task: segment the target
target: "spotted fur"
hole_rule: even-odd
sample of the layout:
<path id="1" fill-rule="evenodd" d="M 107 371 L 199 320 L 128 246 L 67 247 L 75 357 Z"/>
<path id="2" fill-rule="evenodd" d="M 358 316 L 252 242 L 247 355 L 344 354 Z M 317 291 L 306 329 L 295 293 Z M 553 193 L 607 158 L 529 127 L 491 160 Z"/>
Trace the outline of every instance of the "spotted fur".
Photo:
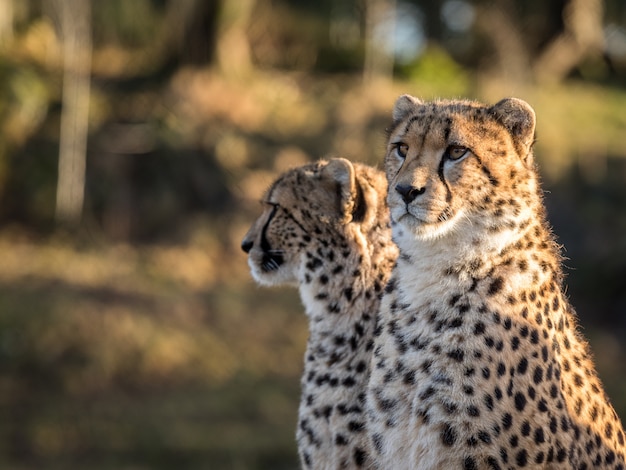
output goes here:
<path id="1" fill-rule="evenodd" d="M 577 330 L 575 313 L 564 294 L 560 252 L 547 223 L 532 151 L 536 115 L 526 102 L 508 98 L 491 107 L 468 101 L 442 101 L 425 103 L 406 95 L 396 101 L 385 162 L 393 237 L 401 252 L 382 301 L 368 393 L 368 426 L 381 469 L 508 469 L 525 468 L 625 470 L 625 432 L 598 378 L 587 344 Z"/>
<path id="2" fill-rule="evenodd" d="M 388 211 L 385 203 L 386 185 L 384 174 L 365 165 L 353 164 L 344 159 L 334 159 L 297 168 L 282 175 L 271 185 L 264 198 L 264 212 L 254 223 L 242 242 L 242 248 L 249 253 L 249 264 L 253 277 L 262 285 L 292 284 L 297 286 L 309 320 L 310 334 L 306 349 L 297 437 L 302 468 L 313 469 L 365 468 L 371 466 L 371 454 L 365 426 L 364 398 L 373 344 L 373 328 L 383 288 L 387 281 L 398 251 L 391 239 Z"/>

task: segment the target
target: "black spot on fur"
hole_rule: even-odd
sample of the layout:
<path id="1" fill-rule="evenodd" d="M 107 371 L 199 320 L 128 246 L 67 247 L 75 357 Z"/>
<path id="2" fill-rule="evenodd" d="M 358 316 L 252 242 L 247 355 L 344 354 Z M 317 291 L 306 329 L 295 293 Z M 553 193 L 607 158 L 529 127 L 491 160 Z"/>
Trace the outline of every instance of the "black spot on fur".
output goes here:
<path id="1" fill-rule="evenodd" d="M 464 358 L 464 353 L 461 349 L 457 349 L 448 353 L 448 357 L 458 362 L 462 362 Z"/>
<path id="2" fill-rule="evenodd" d="M 360 467 L 365 463 L 367 455 L 365 451 L 357 447 L 354 451 L 354 460 L 356 464 Z"/>
<path id="3" fill-rule="evenodd" d="M 382 435 L 378 434 L 374 434 L 373 436 L 372 434 L 372 443 L 377 453 L 380 454 L 382 451 L 382 443 L 383 439 Z"/>
<path id="4" fill-rule="evenodd" d="M 353 289 L 350 287 L 346 288 L 345 288 L 343 293 L 346 298 L 349 302 L 352 300 L 353 296 Z"/>
<path id="5" fill-rule="evenodd" d="M 345 378 L 342 383 L 343 385 L 344 386 L 349 388 L 353 387 L 356 383 L 356 380 L 351 376 L 349 376 Z"/>
<path id="6" fill-rule="evenodd" d="M 512 417 L 510 413 L 505 413 L 502 419 L 502 425 L 505 430 L 508 430 L 512 425 L 512 421 L 513 421 Z"/>
<path id="7" fill-rule="evenodd" d="M 488 289 L 487 294 L 488 295 L 494 295 L 500 291 L 502 289 L 503 285 L 503 279 L 500 277 L 496 277 L 491 283 Z"/>
<path id="8" fill-rule="evenodd" d="M 449 304 L 451 307 L 455 305 L 458 300 L 460 299 L 461 295 L 459 294 L 454 294 L 449 300 Z"/>
<path id="9" fill-rule="evenodd" d="M 487 458 L 487 462 L 491 470 L 501 470 L 502 468 L 498 463 L 496 458 L 490 456 L 490 457 Z"/>
<path id="10" fill-rule="evenodd" d="M 485 394 L 484 401 L 486 406 L 489 411 L 492 411 L 494 407 L 493 398 L 490 396 L 492 395 L 487 394 L 486 396 Z"/>
<path id="11" fill-rule="evenodd" d="M 348 424 L 348 429 L 352 432 L 358 433 L 363 431 L 366 425 L 362 422 L 350 421 Z"/>
<path id="12" fill-rule="evenodd" d="M 421 393 L 419 397 L 421 400 L 425 400 L 432 396 L 435 392 L 435 390 L 433 387 L 429 387 Z"/>
<path id="13" fill-rule="evenodd" d="M 521 393 L 519 392 L 515 394 L 515 399 L 514 397 L 515 402 L 515 406 L 518 411 L 523 411 L 526 405 L 526 397 Z"/>
<path id="14" fill-rule="evenodd" d="M 441 440 L 444 445 L 451 447 L 456 443 L 457 438 L 457 434 L 455 430 L 450 425 L 446 423 L 443 428 L 441 434 Z"/>
<path id="15" fill-rule="evenodd" d="M 464 470 L 477 470 L 477 466 L 475 461 L 473 457 L 469 457 L 469 456 L 464 459 Z"/>
<path id="16" fill-rule="evenodd" d="M 528 361 L 524 356 L 519 362 L 517 368 L 517 372 L 522 375 L 526 373 L 528 365 Z"/>
<path id="17" fill-rule="evenodd" d="M 313 271 L 318 268 L 322 266 L 323 264 L 322 260 L 314 256 L 313 256 L 311 260 L 306 264 L 306 268 L 311 271 Z"/>
<path id="18" fill-rule="evenodd" d="M 327 306 L 327 309 L 329 313 L 338 313 L 340 312 L 340 308 L 338 304 L 333 302 Z"/>
<path id="19" fill-rule="evenodd" d="M 415 383 L 415 371 L 408 371 L 404 376 L 403 380 L 405 384 L 410 385 L 414 385 Z"/>
<path id="20" fill-rule="evenodd" d="M 544 442 L 545 440 L 544 431 L 543 433 L 543 428 L 540 427 L 536 429 L 534 435 L 534 440 L 536 444 L 539 444 Z"/>

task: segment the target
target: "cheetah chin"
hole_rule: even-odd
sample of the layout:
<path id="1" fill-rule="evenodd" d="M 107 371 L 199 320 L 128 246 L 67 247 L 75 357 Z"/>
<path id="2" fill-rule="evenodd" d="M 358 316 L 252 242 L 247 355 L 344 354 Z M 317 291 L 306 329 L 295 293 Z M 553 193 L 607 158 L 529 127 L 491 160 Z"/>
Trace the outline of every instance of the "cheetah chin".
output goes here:
<path id="1" fill-rule="evenodd" d="M 248 265 L 253 279 L 259 284 L 268 287 L 286 285 L 296 285 L 296 283 L 293 279 L 293 274 L 289 271 L 289 267 L 284 267 L 282 263 L 278 261 L 273 257 L 266 255 L 267 259 L 262 261 L 261 263 L 253 257 L 248 257 Z"/>
<path id="2" fill-rule="evenodd" d="M 392 210 L 392 219 L 397 222 L 392 225 L 395 239 L 403 238 L 404 231 L 398 232 L 398 227 L 406 227 L 413 236 L 417 240 L 427 241 L 439 239 L 459 230 L 460 223 L 464 218 L 464 211 L 458 211 L 450 216 L 446 212 L 442 213 L 435 222 L 428 222 L 418 215 L 414 214 L 411 207 L 407 208 L 402 215 L 396 216 Z"/>

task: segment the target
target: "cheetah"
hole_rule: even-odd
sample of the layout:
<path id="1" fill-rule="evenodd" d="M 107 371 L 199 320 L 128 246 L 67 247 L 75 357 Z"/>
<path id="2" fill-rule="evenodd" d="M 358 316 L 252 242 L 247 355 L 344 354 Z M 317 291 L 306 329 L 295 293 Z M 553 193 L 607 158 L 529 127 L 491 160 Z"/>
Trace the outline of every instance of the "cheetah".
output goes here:
<path id="1" fill-rule="evenodd" d="M 370 381 L 367 387 L 368 428 L 379 467 L 386 469 L 505 469 L 528 468 L 571 469 L 625 469 L 625 432 L 598 378 L 587 343 L 577 330 L 576 316 L 565 295 L 559 248 L 547 222 L 533 152 L 535 113 L 526 102 L 510 97 L 490 106 L 464 100 L 425 102 L 405 94 L 395 102 L 385 161 L 392 232 L 400 252 L 382 301 L 376 328 Z"/>
<path id="2" fill-rule="evenodd" d="M 353 164 L 345 159 L 331 159 L 293 169 L 279 177 L 270 187 L 263 198 L 264 212 L 254 223 L 243 239 L 242 248 L 249 255 L 248 262 L 253 278 L 264 286 L 297 285 L 309 322 L 309 336 L 301 385 L 301 398 L 296 436 L 301 465 L 308 469 L 368 468 L 370 464 L 369 438 L 365 430 L 365 391 L 373 345 L 373 329 L 382 293 L 397 255 L 397 248 L 392 242 L 386 198 L 386 180 L 383 172 L 361 164 Z"/>

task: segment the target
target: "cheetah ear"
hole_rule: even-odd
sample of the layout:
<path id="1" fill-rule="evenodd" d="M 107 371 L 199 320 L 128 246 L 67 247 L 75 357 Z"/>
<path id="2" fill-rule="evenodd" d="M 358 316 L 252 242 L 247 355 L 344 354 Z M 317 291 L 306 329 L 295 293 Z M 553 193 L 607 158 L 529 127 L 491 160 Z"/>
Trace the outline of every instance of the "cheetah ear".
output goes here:
<path id="1" fill-rule="evenodd" d="M 358 193 L 355 170 L 352 164 L 349 160 L 342 158 L 334 158 L 329 160 L 325 167 L 321 171 L 322 178 L 324 182 L 337 197 L 337 202 L 339 213 L 339 217 L 343 223 L 349 223 L 352 219 L 352 215 Z"/>
<path id="2" fill-rule="evenodd" d="M 509 132 L 513 138 L 516 145 L 521 152 L 524 159 L 529 155 L 534 140 L 534 136 L 536 120 L 535 113 L 532 107 L 524 101 L 516 98 L 505 98 L 490 108 L 490 112 Z"/>
<path id="3" fill-rule="evenodd" d="M 406 118 L 415 108 L 417 106 L 421 105 L 422 101 L 417 98 L 407 94 L 403 94 L 396 101 L 393 110 L 392 116 L 394 122 L 399 122 Z"/>

